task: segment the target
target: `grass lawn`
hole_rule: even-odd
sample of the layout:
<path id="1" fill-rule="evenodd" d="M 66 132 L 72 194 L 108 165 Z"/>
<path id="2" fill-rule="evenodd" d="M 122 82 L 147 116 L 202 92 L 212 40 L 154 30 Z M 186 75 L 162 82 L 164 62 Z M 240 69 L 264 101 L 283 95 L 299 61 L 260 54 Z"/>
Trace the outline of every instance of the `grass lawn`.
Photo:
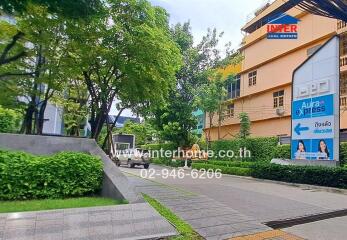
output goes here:
<path id="1" fill-rule="evenodd" d="M 165 218 L 172 224 L 174 225 L 176 229 L 180 234 L 180 236 L 178 236 L 170 238 L 170 240 L 203 240 L 203 239 L 199 234 L 194 231 L 190 225 L 181 219 L 172 212 L 171 211 L 156 200 L 145 194 L 143 194 L 145 200 L 154 208 Z"/>
<path id="2" fill-rule="evenodd" d="M 80 198 L 58 199 L 31 200 L 19 201 L 0 201 L 0 213 L 19 212 L 29 211 L 50 210 L 56 209 L 75 208 L 89 207 L 104 206 L 116 205 L 121 204 L 125 204 L 128 202 L 124 200 L 116 200 L 107 198 L 95 197 L 82 197 Z"/>

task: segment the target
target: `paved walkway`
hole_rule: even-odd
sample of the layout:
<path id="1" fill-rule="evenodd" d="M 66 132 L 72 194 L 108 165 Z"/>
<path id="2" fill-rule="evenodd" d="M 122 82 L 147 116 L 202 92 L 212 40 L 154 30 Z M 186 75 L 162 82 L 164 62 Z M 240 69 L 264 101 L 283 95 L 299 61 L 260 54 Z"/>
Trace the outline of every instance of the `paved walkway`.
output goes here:
<path id="1" fill-rule="evenodd" d="M 280 230 L 271 230 L 273 231 L 268 231 L 260 233 L 250 235 L 246 236 L 237 237 L 230 239 L 233 240 L 304 240 L 303 238 L 284 232 Z"/>
<path id="2" fill-rule="evenodd" d="M 138 204 L 133 204 L 103 207 L 85 208 L 71 209 L 48 211 L 18 213 L 0 214 L 0 239 L 3 240 L 97 240 L 114 240 L 155 239 L 163 237 L 172 236 L 177 234 L 176 229 L 165 220 L 147 203 L 140 203 Z"/>
<path id="3" fill-rule="evenodd" d="M 154 198 L 163 204 L 181 218 L 190 224 L 200 235 L 209 240 L 231 238 L 237 236 L 247 235 L 272 230 L 268 227 L 261 224 L 252 218 L 242 214 L 226 205 L 221 203 L 219 203 L 212 199 L 202 195 L 198 195 L 183 191 L 179 189 L 144 179 L 130 174 L 126 174 L 131 183 L 135 186 L 135 190 L 138 192 L 144 193 Z M 127 169 L 123 169 L 126 173 Z"/>

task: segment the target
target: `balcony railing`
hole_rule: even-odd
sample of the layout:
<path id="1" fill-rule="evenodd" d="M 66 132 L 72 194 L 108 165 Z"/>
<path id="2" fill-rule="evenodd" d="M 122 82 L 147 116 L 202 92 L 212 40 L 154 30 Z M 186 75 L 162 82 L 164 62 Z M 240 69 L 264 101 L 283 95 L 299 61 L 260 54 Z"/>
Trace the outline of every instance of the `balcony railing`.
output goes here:
<path id="1" fill-rule="evenodd" d="M 337 24 L 337 29 L 339 30 L 345 28 L 347 25 L 347 23 L 345 21 L 339 20 Z"/>
<path id="2" fill-rule="evenodd" d="M 347 66 L 347 55 L 340 57 L 340 67 Z"/>
<path id="3" fill-rule="evenodd" d="M 340 99 L 340 107 L 347 107 L 347 96 L 341 96 Z"/>

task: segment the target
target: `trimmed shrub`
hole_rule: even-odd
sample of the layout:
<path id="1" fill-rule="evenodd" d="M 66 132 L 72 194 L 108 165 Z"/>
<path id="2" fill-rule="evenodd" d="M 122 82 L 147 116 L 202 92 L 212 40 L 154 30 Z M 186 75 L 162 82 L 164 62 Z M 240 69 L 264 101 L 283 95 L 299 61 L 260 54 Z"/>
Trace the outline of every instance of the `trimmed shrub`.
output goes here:
<path id="1" fill-rule="evenodd" d="M 192 168 L 200 170 L 200 169 L 204 169 L 206 170 L 211 169 L 215 170 L 220 169 L 223 174 L 237 175 L 240 176 L 250 176 L 251 174 L 251 170 L 250 168 L 234 167 L 229 167 L 225 166 L 208 164 L 204 163 L 192 163 Z"/>
<path id="2" fill-rule="evenodd" d="M 249 162 L 233 161 L 216 161 L 210 160 L 206 163 L 219 166 L 232 167 L 234 167 L 249 168 L 255 165 L 257 163 L 253 162 Z"/>
<path id="3" fill-rule="evenodd" d="M 274 148 L 273 158 L 280 159 L 291 159 L 291 146 L 288 144 L 284 144 L 286 145 L 279 145 Z"/>
<path id="4" fill-rule="evenodd" d="M 16 113 L 14 110 L 2 108 L 0 105 L 0 133 L 14 133 L 18 131 L 20 119 L 20 114 Z"/>
<path id="5" fill-rule="evenodd" d="M 239 138 L 231 140 L 224 140 L 212 142 L 211 146 L 211 150 L 213 150 L 217 155 L 220 150 L 226 151 L 231 150 L 235 152 L 235 158 L 231 159 L 226 157 L 227 158 L 222 158 L 216 157 L 220 160 L 234 160 L 257 161 L 271 161 L 273 154 L 274 150 L 278 144 L 278 137 L 263 137 L 261 138 L 249 138 L 243 139 Z M 244 158 L 240 159 L 239 154 L 239 150 L 245 148 L 251 152 L 251 158 Z"/>
<path id="6" fill-rule="evenodd" d="M 103 165 L 100 159 L 87 154 L 80 153 L 66 152 L 59 153 L 51 156 L 35 156 L 27 153 L 7 151 L 0 151 L 0 199 L 5 200 L 33 199 L 54 198 L 61 198 L 81 196 L 93 193 L 100 190 L 103 177 Z"/>
<path id="7" fill-rule="evenodd" d="M 274 164 L 258 164 L 252 167 L 251 176 L 257 178 L 273 180 L 288 182 L 306 184 L 325 186 L 332 187 L 343 188 L 347 188 L 347 169 L 339 167 L 335 168 L 322 167 L 304 166 L 286 166 Z"/>
<path id="8" fill-rule="evenodd" d="M 347 143 L 341 143 L 340 148 L 340 161 L 342 165 L 346 165 L 347 163 Z"/>

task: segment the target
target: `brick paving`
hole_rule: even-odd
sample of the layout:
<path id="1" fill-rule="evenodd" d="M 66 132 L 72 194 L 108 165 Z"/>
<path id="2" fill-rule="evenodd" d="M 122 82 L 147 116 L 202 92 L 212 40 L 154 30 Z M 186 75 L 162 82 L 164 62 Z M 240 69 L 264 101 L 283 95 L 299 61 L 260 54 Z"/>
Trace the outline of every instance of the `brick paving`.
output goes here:
<path id="1" fill-rule="evenodd" d="M 153 239 L 176 235 L 177 233 L 173 226 L 164 219 L 147 203 L 139 203 L 137 204 L 131 204 L 114 206 L 87 208 L 82 208 L 46 211 L 0 214 L 0 239 L 3 240 L 97 240 L 111 240 Z"/>
<path id="2" fill-rule="evenodd" d="M 130 174 L 126 174 L 131 184 L 135 185 L 135 191 L 146 194 L 154 198 L 167 207 L 182 219 L 191 225 L 195 231 L 199 233 L 203 237 L 208 240 L 213 240 L 226 239 L 238 236 L 264 232 L 272 229 L 260 223 L 252 218 L 242 214 L 226 205 L 218 202 L 205 196 L 193 194 L 179 189 L 141 178 Z M 126 169 L 122 170 L 126 173 Z"/>
<path id="3" fill-rule="evenodd" d="M 280 230 L 271 230 L 273 231 L 268 231 L 255 234 L 231 238 L 230 240 L 306 240 L 302 238 L 285 232 Z"/>

